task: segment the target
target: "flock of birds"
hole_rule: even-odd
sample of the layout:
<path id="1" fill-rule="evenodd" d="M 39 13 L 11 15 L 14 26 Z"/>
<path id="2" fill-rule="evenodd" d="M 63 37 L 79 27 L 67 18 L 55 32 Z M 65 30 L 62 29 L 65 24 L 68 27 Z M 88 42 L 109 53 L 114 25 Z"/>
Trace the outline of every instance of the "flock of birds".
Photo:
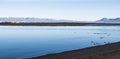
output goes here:
<path id="1" fill-rule="evenodd" d="M 92 41 L 90 42 L 94 45 L 100 45 L 102 44 L 94 41 Z M 106 33 L 93 33 L 97 35 L 102 34 L 108 34 Z M 110 44 L 110 42 L 102 42 L 105 44 Z M 100 37 L 100 39 L 104 39 L 106 37 Z M 109 36 L 110 36 L 110 34 L 106 35 Z"/>
<path id="2" fill-rule="evenodd" d="M 94 45 L 101 45 L 101 43 L 97 43 L 97 42 L 92 41 L 90 42 Z M 104 42 L 104 44 L 110 44 L 110 42 Z"/>

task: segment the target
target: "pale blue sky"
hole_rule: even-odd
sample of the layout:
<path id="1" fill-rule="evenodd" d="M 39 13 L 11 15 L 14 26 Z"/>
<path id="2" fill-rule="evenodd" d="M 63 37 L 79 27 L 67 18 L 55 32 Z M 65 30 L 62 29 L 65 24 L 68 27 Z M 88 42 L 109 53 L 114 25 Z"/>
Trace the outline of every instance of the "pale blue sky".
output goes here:
<path id="1" fill-rule="evenodd" d="M 45 18 L 62 19 L 78 20 L 83 21 L 91 21 L 98 20 L 104 17 L 113 18 L 120 17 L 120 0 L 0 0 L 0 17 L 30 17 Z"/>

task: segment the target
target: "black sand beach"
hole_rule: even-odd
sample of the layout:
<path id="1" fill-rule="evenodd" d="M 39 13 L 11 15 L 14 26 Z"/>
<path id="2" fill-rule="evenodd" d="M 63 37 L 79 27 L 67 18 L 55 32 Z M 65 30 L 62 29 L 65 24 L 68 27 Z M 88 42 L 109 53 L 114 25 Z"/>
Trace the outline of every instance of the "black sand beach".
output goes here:
<path id="1" fill-rule="evenodd" d="M 118 43 L 112 43 L 98 46 L 92 47 L 81 49 L 71 51 L 61 52 L 62 53 L 49 54 L 47 55 L 41 56 L 30 58 L 28 59 L 120 59 L 120 42 L 116 42 Z"/>

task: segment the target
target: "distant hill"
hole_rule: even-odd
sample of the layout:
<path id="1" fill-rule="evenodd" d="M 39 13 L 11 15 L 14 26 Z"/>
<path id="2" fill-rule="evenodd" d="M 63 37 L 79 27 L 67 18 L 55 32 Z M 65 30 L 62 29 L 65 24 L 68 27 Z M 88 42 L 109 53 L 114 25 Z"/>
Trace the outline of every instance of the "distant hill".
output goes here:
<path id="1" fill-rule="evenodd" d="M 114 26 L 112 25 L 117 26 L 119 25 L 120 27 L 120 18 L 111 19 L 105 18 L 102 19 L 95 22 L 96 21 L 92 22 L 88 21 L 90 22 L 87 21 L 79 21 L 65 20 L 58 20 L 46 18 L 31 18 L 27 17 L 29 18 L 14 17 L 0 17 L 0 25 L 4 25 L 19 26 Z"/>
<path id="2" fill-rule="evenodd" d="M 44 22 L 48 23 L 55 22 L 53 23 L 62 22 L 74 22 L 78 23 L 76 22 L 85 23 L 90 23 L 92 22 L 84 21 L 77 21 L 69 20 L 61 19 L 59 20 L 47 18 L 38 18 L 26 17 L 27 18 L 19 17 L 0 17 L 0 22 L 43 22 L 44 24 Z M 120 23 L 120 18 L 103 18 L 97 21 L 95 22 L 109 22 Z M 93 23 L 94 23 L 94 22 L 93 21 Z"/>
<path id="3" fill-rule="evenodd" d="M 98 22 L 114 22 L 118 23 L 119 22 L 120 24 L 120 18 L 103 18 L 97 21 Z"/>
<path id="4" fill-rule="evenodd" d="M 71 20 L 58 20 L 45 18 L 32 18 L 26 17 L 28 18 L 16 17 L 0 17 L 0 22 L 75 22 Z"/>

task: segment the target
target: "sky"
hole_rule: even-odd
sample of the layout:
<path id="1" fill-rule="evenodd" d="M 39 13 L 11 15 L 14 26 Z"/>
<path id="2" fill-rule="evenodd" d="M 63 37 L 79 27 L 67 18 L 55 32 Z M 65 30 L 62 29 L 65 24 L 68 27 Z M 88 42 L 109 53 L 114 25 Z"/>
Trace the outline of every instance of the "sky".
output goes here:
<path id="1" fill-rule="evenodd" d="M 95 21 L 105 17 L 110 18 L 115 18 L 120 17 L 120 0 L 0 0 L 0 17 L 29 17 L 46 18 L 59 19 L 73 20 L 86 21 Z"/>

